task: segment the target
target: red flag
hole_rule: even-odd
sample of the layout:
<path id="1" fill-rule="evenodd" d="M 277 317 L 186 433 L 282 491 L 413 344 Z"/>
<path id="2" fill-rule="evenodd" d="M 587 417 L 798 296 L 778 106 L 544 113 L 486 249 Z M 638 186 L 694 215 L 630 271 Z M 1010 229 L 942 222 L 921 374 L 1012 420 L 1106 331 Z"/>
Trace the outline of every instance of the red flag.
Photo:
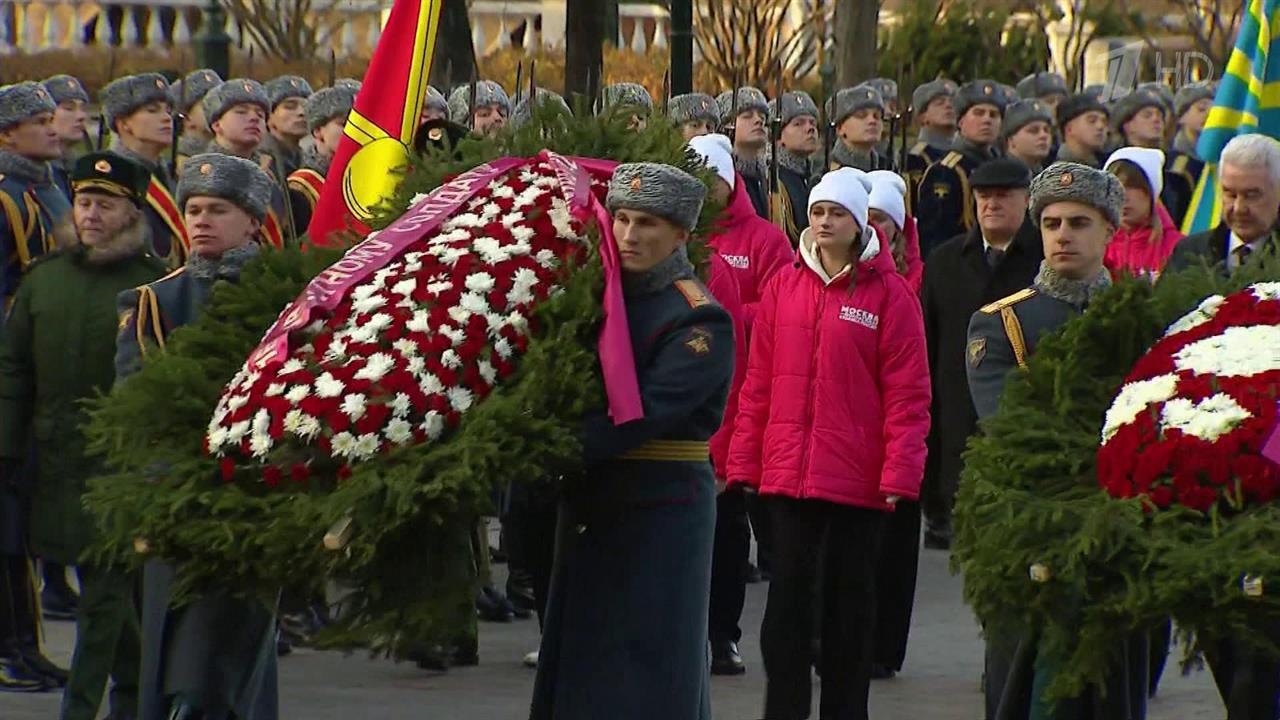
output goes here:
<path id="1" fill-rule="evenodd" d="M 409 147 L 419 124 L 438 32 L 442 0 L 395 0 L 386 24 L 347 122 L 344 136 L 334 156 L 308 229 L 312 244 L 327 245 L 330 233 L 349 228 L 366 235 L 376 206 L 394 192 L 410 159 Z"/>

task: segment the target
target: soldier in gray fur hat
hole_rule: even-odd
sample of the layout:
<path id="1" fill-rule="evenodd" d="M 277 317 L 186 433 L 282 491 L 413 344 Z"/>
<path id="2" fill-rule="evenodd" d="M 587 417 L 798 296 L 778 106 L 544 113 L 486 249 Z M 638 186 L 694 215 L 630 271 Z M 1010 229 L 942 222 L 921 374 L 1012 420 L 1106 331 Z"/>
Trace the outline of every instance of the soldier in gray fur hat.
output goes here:
<path id="1" fill-rule="evenodd" d="M 623 708 L 635 718 L 710 718 L 707 654 L 709 587 L 715 524 L 715 483 L 705 444 L 720 422 L 732 372 L 732 319 L 697 279 L 684 247 L 700 211 L 705 185 L 675 167 L 642 163 L 618 166 L 606 195 L 622 260 L 628 324 L 634 334 L 647 340 L 634 347 L 646 417 L 617 427 L 603 413 L 587 419 L 582 441 L 589 477 L 566 488 L 556 549 L 557 561 L 544 625 L 530 718 L 597 718 L 601 708 Z M 601 594 L 591 589 L 621 577 L 615 592 Z M 593 612 L 570 612 L 581 601 L 593 604 Z M 651 658 L 661 658 L 661 672 L 655 672 Z"/>
<path id="2" fill-rule="evenodd" d="M 715 99 L 706 94 L 694 92 L 675 96 L 671 98 L 668 104 L 668 113 L 672 122 L 681 132 L 685 140 L 698 136 L 713 133 L 719 126 L 719 107 Z"/>
<path id="3" fill-rule="evenodd" d="M 920 182 L 929 166 L 945 157 L 954 143 L 956 132 L 956 113 L 953 99 L 958 87 L 952 80 L 940 78 L 919 85 L 912 93 L 912 108 L 918 131 L 916 142 L 908 149 L 904 176 L 907 182 L 907 211 L 912 214 Z"/>
<path id="4" fill-rule="evenodd" d="M 1048 105 L 1037 99 L 1018 101 L 1007 107 L 1004 117 L 1001 135 L 1004 143 L 1005 155 L 1019 160 L 1029 167 L 1033 175 L 1039 172 L 1052 150 L 1053 136 L 1053 123 L 1052 110 Z"/>
<path id="5" fill-rule="evenodd" d="M 437 89 L 433 86 L 428 86 L 422 112 L 421 122 L 426 122 L 431 120 L 446 119 L 449 117 L 449 108 L 448 99 Z"/>
<path id="6" fill-rule="evenodd" d="M 1016 84 L 1016 92 L 1018 97 L 1025 100 L 1038 100 L 1047 107 L 1051 114 L 1057 106 L 1068 94 L 1064 77 L 1055 72 L 1043 71 L 1027 75 Z"/>
<path id="7" fill-rule="evenodd" d="M 53 230 L 71 209 L 68 197 L 53 180 L 48 161 L 60 158 L 62 147 L 52 122 L 56 108 L 52 95 L 39 83 L 27 82 L 0 87 L 0 263 L 0 294 L 7 312 L 23 274 L 34 260 L 54 248 Z M 15 490 L 16 486 L 0 483 L 0 691 L 37 692 L 64 685 L 67 674 L 44 657 L 39 648 L 38 614 L 27 552 L 28 498 Z M 9 462 L 4 472 L 12 472 L 20 462 Z"/>
<path id="8" fill-rule="evenodd" d="M 353 88 L 358 91 L 362 85 L 362 81 L 360 79 L 352 78 L 338 78 L 334 83 L 334 87 L 338 87 L 347 86 Z"/>
<path id="9" fill-rule="evenodd" d="M 808 199 L 814 161 L 821 162 L 817 156 L 821 145 L 818 126 L 819 111 L 813 99 L 804 91 L 790 91 L 784 93 L 781 97 L 770 102 L 770 116 L 779 118 L 782 124 L 781 133 L 777 147 L 779 181 L 787 193 L 786 198 L 792 211 L 785 230 L 793 246 L 798 243 L 800 234 L 808 225 Z"/>
<path id="10" fill-rule="evenodd" d="M 966 352 L 967 379 L 978 418 L 988 418 L 998 410 L 1005 383 L 1017 368 L 1025 368 L 1042 338 L 1078 315 L 1112 283 L 1103 262 L 1105 250 L 1118 225 L 1124 194 L 1118 178 L 1079 163 L 1054 163 L 1033 180 L 1031 187 L 1031 217 L 1040 229 L 1045 256 L 1032 286 L 983 307 L 969 321 Z M 1007 621 L 994 620 L 985 629 L 988 671 L 985 684 L 987 717 L 1083 717 L 1082 708 L 1092 708 L 1091 716 L 1108 718 L 1141 717 L 1140 707 L 1145 699 L 1149 659 L 1147 633 L 1116 632 L 1114 661 L 1104 672 L 1108 691 L 1104 695 L 1096 685 L 1086 685 L 1078 696 L 1050 703 L 1025 690 L 1031 687 L 1046 687 L 1065 661 L 1037 646 L 1036 634 Z"/>
<path id="11" fill-rule="evenodd" d="M 572 112 L 562 96 L 551 90 L 540 86 L 535 88 L 535 95 L 532 102 L 526 91 L 519 98 L 512 113 L 511 122 L 514 127 L 518 127 L 530 121 L 535 110 L 549 105 L 556 110 L 566 116 L 572 116 Z"/>
<path id="12" fill-rule="evenodd" d="M 200 154 L 212 139 L 212 132 L 205 117 L 202 102 L 207 93 L 222 83 L 222 78 L 213 70 L 205 68 L 192 71 L 180 80 L 170 86 L 172 105 L 182 117 L 182 132 L 178 142 L 178 163 L 179 167 L 186 158 L 196 154 Z"/>
<path id="13" fill-rule="evenodd" d="M 203 110 L 214 136 L 207 152 L 222 152 L 245 158 L 256 158 L 266 130 L 266 121 L 270 111 L 270 101 L 264 87 L 255 80 L 239 78 L 227 81 L 210 91 L 202 102 Z"/>
<path id="14" fill-rule="evenodd" d="M 829 116 L 833 121 L 837 141 L 831 151 L 829 170 L 845 167 L 851 167 L 867 172 L 890 169 L 892 164 L 891 159 L 879 153 L 875 148 L 881 137 L 887 108 L 882 94 L 874 87 L 865 83 L 855 87 L 842 89 L 828 102 Z"/>
<path id="15" fill-rule="evenodd" d="M 1165 151 L 1166 159 L 1163 188 L 1161 199 L 1175 222 L 1182 223 L 1205 164 L 1198 154 L 1197 143 L 1212 106 L 1217 89 L 1217 82 L 1200 82 L 1181 86 L 1175 96 L 1175 117 L 1177 129 L 1170 147 Z"/>
<path id="16" fill-rule="evenodd" d="M 58 182 L 65 192 L 70 192 L 68 178 L 78 154 L 77 149 L 82 144 L 88 145 L 86 126 L 88 117 L 86 109 L 89 98 L 78 78 L 66 74 L 49 77 L 41 83 L 57 105 L 54 115 L 54 126 L 62 146 L 62 156 L 57 160 L 50 162 Z M 46 604 L 46 612 L 59 606 L 55 599 L 51 597 L 51 602 Z M 57 574 L 54 568 L 53 579 L 57 583 Z M 68 586 L 67 596 L 72 597 Z M 62 584 L 67 585 L 64 577 Z M 46 589 L 50 583 L 46 580 Z"/>
<path id="17" fill-rule="evenodd" d="M 338 148 L 357 93 L 349 87 L 332 87 L 317 91 L 306 100 L 305 113 L 311 141 L 303 153 L 303 165 L 287 177 L 287 190 L 289 194 L 289 209 L 292 213 L 294 226 L 298 233 L 303 233 L 308 226 L 326 179 L 331 161 Z"/>
<path id="18" fill-rule="evenodd" d="M 99 93 L 99 100 L 109 129 L 113 132 L 118 132 L 117 123 L 140 109 L 153 104 L 168 113 L 171 109 L 170 100 L 170 88 L 163 76 L 157 73 L 146 73 L 119 78 L 106 85 Z"/>
<path id="19" fill-rule="evenodd" d="M 768 218 L 768 196 L 765 184 L 767 177 L 767 166 L 765 155 L 769 137 L 766 125 L 768 114 L 768 101 L 761 91 L 753 87 L 741 87 L 736 90 L 737 101 L 735 107 L 733 91 L 722 92 L 716 99 L 722 127 L 728 128 L 725 134 L 732 139 L 735 169 L 744 182 L 756 213 L 763 218 Z"/>
<path id="20" fill-rule="evenodd" d="M 473 133 L 480 135 L 493 135 L 504 127 L 512 109 L 510 99 L 505 91 L 497 82 L 489 80 L 479 80 L 475 86 L 474 108 L 472 106 L 470 85 L 459 86 L 450 94 L 448 102 L 451 122 L 469 127 Z"/>
<path id="21" fill-rule="evenodd" d="M 144 720 L 164 720 L 168 718 L 277 718 L 276 697 L 275 611 L 258 600 L 234 597 L 230 592 L 213 592 L 182 606 L 171 606 L 175 567 L 159 558 L 144 565 L 140 615 L 142 638 L 138 717 Z M 201 154 L 188 160 L 178 184 L 178 200 L 191 241 L 191 253 L 183 270 L 120 295 L 117 301 L 120 319 L 115 362 L 117 380 L 138 372 L 145 356 L 159 351 L 170 332 L 199 318 L 216 282 L 238 282 L 243 267 L 258 254 L 274 182 L 253 162 L 223 154 Z"/>
<path id="22" fill-rule="evenodd" d="M 1155 148 L 1162 148 L 1164 144 L 1165 118 L 1165 104 L 1159 93 L 1151 89 L 1138 89 L 1126 95 L 1114 103 L 1111 114 L 1112 129 L 1120 136 L 1121 145 Z"/>
<path id="23" fill-rule="evenodd" d="M 302 151 L 299 143 L 308 135 L 307 120 L 304 109 L 306 100 L 314 93 L 311 86 L 303 77 L 285 75 L 273 79 L 264 85 L 270 102 L 270 110 L 267 122 L 268 131 L 263 138 L 261 148 L 275 157 L 275 167 L 286 178 L 302 165 Z"/>
<path id="24" fill-rule="evenodd" d="M 606 85 L 602 92 L 598 113 L 613 113 L 630 114 L 629 120 L 631 128 L 638 129 L 645 127 L 648 117 L 653 113 L 653 101 L 647 89 L 638 83 L 625 82 Z"/>

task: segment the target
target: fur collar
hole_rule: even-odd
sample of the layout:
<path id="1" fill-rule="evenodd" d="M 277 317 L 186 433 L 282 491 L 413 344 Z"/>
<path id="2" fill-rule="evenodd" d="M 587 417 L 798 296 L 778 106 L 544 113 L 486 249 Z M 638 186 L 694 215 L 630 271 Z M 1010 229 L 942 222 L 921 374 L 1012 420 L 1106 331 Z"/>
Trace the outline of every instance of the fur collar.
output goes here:
<path id="1" fill-rule="evenodd" d="M 36 161 L 9 151 L 0 150 L 0 175 L 10 176 L 34 184 L 48 182 L 50 178 L 50 171 L 48 163 Z"/>
<path id="2" fill-rule="evenodd" d="M 204 280 L 212 280 L 225 279 L 233 282 L 237 281 L 244 266 L 258 254 L 260 247 L 256 242 L 250 242 L 244 245 L 231 249 L 218 258 L 206 258 L 193 253 L 189 257 L 186 264 L 187 271 L 194 277 Z"/>
<path id="3" fill-rule="evenodd" d="M 67 254 L 77 262 L 95 266 L 103 266 L 144 254 L 148 249 L 150 241 L 150 228 L 144 213 L 140 212 L 135 222 L 101 244 L 93 247 L 84 244 L 78 236 L 69 213 L 67 218 L 60 222 L 54 230 L 55 243 L 59 250 Z"/>
<path id="4" fill-rule="evenodd" d="M 994 147 L 990 145 L 979 145 L 957 134 L 952 146 L 953 150 L 962 154 L 970 159 L 979 163 L 982 163 L 995 158 L 997 154 Z"/>
<path id="5" fill-rule="evenodd" d="M 767 177 L 767 167 L 766 162 L 763 156 L 757 158 L 753 160 L 745 159 L 735 153 L 733 156 L 735 171 L 745 177 L 755 179 L 762 179 Z"/>
<path id="6" fill-rule="evenodd" d="M 163 184 L 168 185 L 169 179 L 164 160 L 154 161 L 148 159 L 129 148 L 116 136 L 109 149 L 112 153 L 133 161 L 145 168 L 152 174 L 158 176 Z"/>
<path id="7" fill-rule="evenodd" d="M 1067 303 L 1079 310 L 1083 310 L 1093 298 L 1111 286 L 1112 282 L 1109 272 L 1104 269 L 1091 280 L 1073 280 L 1063 277 L 1051 268 L 1047 261 L 1043 261 L 1032 286 L 1044 294 Z"/>
<path id="8" fill-rule="evenodd" d="M 783 147 L 779 146 L 778 151 L 778 162 L 779 166 L 807 178 L 811 175 L 809 157 L 799 155 Z"/>
<path id="9" fill-rule="evenodd" d="M 184 134 L 179 138 L 178 145 L 178 150 L 179 154 L 188 157 L 204 153 L 210 143 L 206 138 L 192 134 Z"/>
<path id="10" fill-rule="evenodd" d="M 328 171 L 331 161 L 331 156 L 321 156 L 312 146 L 303 151 L 302 158 L 302 167 L 316 171 L 322 176 L 327 176 Z"/>
<path id="11" fill-rule="evenodd" d="M 623 287 L 625 296 L 642 296 L 661 291 L 676 281 L 695 277 L 694 269 L 688 257 L 687 248 L 683 244 L 667 258 L 645 272 L 633 273 L 623 271 Z"/>
<path id="12" fill-rule="evenodd" d="M 874 149 L 864 152 L 850 148 L 842 142 L 837 141 L 831 150 L 830 159 L 842 167 L 850 167 L 867 172 L 875 170 L 880 164 L 878 160 L 878 154 Z"/>

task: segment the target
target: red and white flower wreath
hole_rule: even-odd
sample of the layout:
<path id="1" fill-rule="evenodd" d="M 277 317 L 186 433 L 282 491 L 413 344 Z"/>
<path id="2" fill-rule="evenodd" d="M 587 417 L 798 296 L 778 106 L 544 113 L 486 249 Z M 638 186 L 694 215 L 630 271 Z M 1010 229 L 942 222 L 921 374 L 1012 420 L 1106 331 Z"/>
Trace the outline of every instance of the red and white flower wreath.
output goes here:
<path id="1" fill-rule="evenodd" d="M 493 180 L 432 233 L 407 248 L 404 253 L 353 289 L 332 314 L 307 326 L 285 360 L 255 372 L 247 362 L 227 386 L 208 427 L 207 451 L 221 458 L 223 480 L 232 480 L 237 464 L 261 465 L 264 483 L 273 487 L 287 476 L 298 482 L 308 479 L 315 457 L 332 457 L 339 479 L 350 473 L 350 465 L 406 445 L 435 441 L 512 372 L 530 337 L 533 309 L 555 292 L 565 266 L 583 263 L 587 250 L 584 224 L 571 213 L 553 167 L 543 160 L 530 160 Z"/>
<path id="2" fill-rule="evenodd" d="M 1175 503 L 1204 512 L 1220 502 L 1231 508 L 1270 502 L 1280 493 L 1280 471 L 1260 453 L 1271 432 L 1277 417 L 1277 390 L 1280 386 L 1280 283 L 1259 283 L 1229 296 L 1213 295 L 1168 328 L 1164 336 L 1136 364 L 1105 417 L 1098 459 L 1099 484 L 1111 495 L 1122 498 L 1144 496 L 1154 508 L 1166 508 Z"/>

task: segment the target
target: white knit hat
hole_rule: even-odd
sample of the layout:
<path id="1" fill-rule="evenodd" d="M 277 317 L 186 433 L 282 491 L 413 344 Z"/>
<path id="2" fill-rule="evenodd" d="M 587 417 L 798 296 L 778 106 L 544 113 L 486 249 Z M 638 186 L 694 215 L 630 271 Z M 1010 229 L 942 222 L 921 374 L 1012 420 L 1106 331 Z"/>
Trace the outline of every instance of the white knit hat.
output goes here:
<path id="1" fill-rule="evenodd" d="M 731 142 L 728 137 L 722 134 L 709 134 L 691 138 L 688 143 L 689 148 L 698 153 L 706 164 L 718 174 L 728 185 L 732 189 L 735 184 L 735 174 Z"/>
<path id="2" fill-rule="evenodd" d="M 890 216 L 900 230 L 904 229 L 906 213 L 905 206 L 906 184 L 902 177 L 895 172 L 884 170 L 879 170 L 866 174 L 873 184 L 869 196 L 869 208 L 878 210 Z"/>
<path id="3" fill-rule="evenodd" d="M 1108 171 L 1115 162 L 1122 160 L 1127 161 L 1137 166 L 1145 176 L 1154 202 L 1159 198 L 1163 188 L 1163 169 L 1165 161 L 1165 155 L 1161 150 L 1157 149 L 1130 146 L 1121 148 L 1112 153 L 1106 161 L 1103 169 Z"/>
<path id="4" fill-rule="evenodd" d="M 842 167 L 823 176 L 817 185 L 811 190 L 808 203 L 809 210 L 818 202 L 833 202 L 847 209 L 854 217 L 860 228 L 866 228 L 869 202 L 868 196 L 873 186 L 870 177 L 862 171 L 851 167 Z"/>

